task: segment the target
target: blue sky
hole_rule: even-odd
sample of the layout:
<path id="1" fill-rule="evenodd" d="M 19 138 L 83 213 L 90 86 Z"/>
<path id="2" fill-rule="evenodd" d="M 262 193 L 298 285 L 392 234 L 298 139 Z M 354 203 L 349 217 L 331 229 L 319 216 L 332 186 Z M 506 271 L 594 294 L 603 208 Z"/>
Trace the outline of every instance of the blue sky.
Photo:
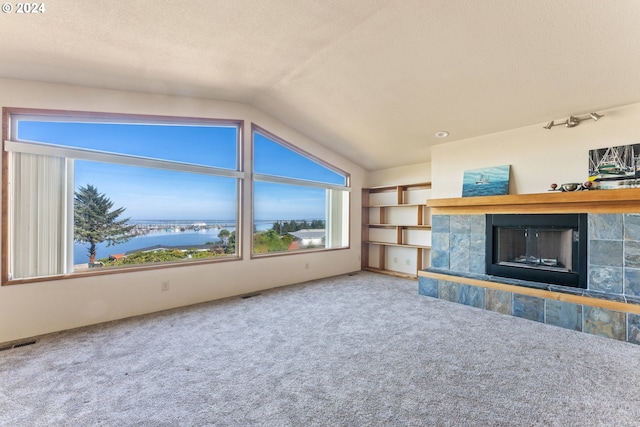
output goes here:
<path id="1" fill-rule="evenodd" d="M 75 161 L 75 188 L 91 184 L 113 201 L 115 207 L 126 207 L 123 216 L 136 220 L 151 219 L 194 219 L 227 220 L 235 219 L 236 199 L 236 179 L 188 173 L 84 161 Z M 182 126 L 90 123 L 56 122 L 21 122 L 18 131 L 18 139 L 166 159 L 235 170 L 237 161 L 236 144 L 236 128 L 230 127 Z M 254 214 L 256 220 L 324 218 L 325 190 L 261 182 L 255 183 L 255 201 Z M 256 133 L 255 152 L 256 172 L 344 185 L 344 177 Z"/>
<path id="2" fill-rule="evenodd" d="M 20 139 L 77 147 L 135 155 L 231 169 L 236 169 L 236 151 L 235 140 L 237 130 L 233 127 L 181 126 L 132 124 L 53 122 L 30 122 L 20 121 L 18 132 Z"/>
<path id="3" fill-rule="evenodd" d="M 260 173 L 287 177 L 289 178 L 310 179 L 325 183 L 342 185 L 346 184 L 344 176 L 333 171 L 281 145 L 256 132 L 254 139 L 254 166 L 255 172 Z"/>

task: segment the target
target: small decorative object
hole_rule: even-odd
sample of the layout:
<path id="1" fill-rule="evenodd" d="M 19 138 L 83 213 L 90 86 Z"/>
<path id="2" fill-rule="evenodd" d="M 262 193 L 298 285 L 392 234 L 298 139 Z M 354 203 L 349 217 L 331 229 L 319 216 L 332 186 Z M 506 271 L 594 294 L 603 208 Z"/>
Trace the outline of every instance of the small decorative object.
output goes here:
<path id="1" fill-rule="evenodd" d="M 497 166 L 464 171 L 462 197 L 499 195 L 507 195 L 509 191 L 510 165 Z"/>
<path id="2" fill-rule="evenodd" d="M 561 187 L 563 191 L 575 191 L 579 189 L 581 185 L 582 184 L 576 183 L 564 183 L 566 184 L 562 184 Z"/>
<path id="3" fill-rule="evenodd" d="M 592 187 L 592 182 L 588 181 L 583 184 L 577 183 L 564 183 L 559 186 L 553 182 L 550 186 L 552 188 L 548 191 L 558 191 L 565 192 L 578 191 L 587 190 Z"/>

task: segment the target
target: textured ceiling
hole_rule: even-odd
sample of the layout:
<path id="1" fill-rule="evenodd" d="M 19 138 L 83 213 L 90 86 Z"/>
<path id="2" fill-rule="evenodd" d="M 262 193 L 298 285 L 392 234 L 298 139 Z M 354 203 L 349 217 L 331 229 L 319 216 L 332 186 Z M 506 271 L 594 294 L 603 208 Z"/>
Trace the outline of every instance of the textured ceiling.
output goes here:
<path id="1" fill-rule="evenodd" d="M 433 135 L 442 129 L 450 132 L 451 141 L 539 123 L 640 101 L 640 2 L 636 0 L 597 1 L 593 0 L 272 0 L 203 0 L 181 1 L 149 0 L 57 0 L 45 2 L 44 14 L 22 15 L 11 13 L 0 14 L 0 77 L 75 84 L 87 86 L 191 96 L 250 103 L 369 170 L 419 163 L 430 160 L 430 146 L 444 142 Z"/>

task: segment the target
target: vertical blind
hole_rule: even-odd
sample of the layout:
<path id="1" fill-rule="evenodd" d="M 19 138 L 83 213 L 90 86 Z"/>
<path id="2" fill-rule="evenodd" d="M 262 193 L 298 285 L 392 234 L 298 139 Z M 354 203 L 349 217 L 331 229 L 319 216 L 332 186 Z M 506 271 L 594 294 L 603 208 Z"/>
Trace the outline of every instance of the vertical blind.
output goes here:
<path id="1" fill-rule="evenodd" d="M 11 212 L 11 254 L 10 276 L 15 279 L 61 274 L 65 272 L 66 260 L 66 237 L 67 205 L 66 176 L 66 159 L 58 157 L 12 152 L 11 157 L 10 208 Z"/>
<path id="2" fill-rule="evenodd" d="M 326 248 L 332 248 L 347 247 L 349 242 L 349 214 L 348 205 L 349 203 L 348 192 L 334 189 L 327 189 L 326 192 Z"/>

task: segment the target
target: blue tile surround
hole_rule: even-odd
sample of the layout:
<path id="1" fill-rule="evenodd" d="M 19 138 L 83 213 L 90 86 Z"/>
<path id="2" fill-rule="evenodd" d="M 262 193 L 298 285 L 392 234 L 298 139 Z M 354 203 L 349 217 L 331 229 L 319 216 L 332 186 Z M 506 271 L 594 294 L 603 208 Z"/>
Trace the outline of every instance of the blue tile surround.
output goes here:
<path id="1" fill-rule="evenodd" d="M 603 336 L 640 345 L 640 315 L 522 294 L 450 281 L 419 276 L 419 294 L 437 298 L 570 329 Z M 640 304 L 640 214 L 588 214 L 588 282 L 586 290 L 526 282 L 527 286 L 617 301 Z M 432 223 L 431 271 L 456 276 L 473 278 L 510 284 L 520 284 L 503 278 L 493 278 L 485 274 L 485 215 L 433 215 Z"/>

